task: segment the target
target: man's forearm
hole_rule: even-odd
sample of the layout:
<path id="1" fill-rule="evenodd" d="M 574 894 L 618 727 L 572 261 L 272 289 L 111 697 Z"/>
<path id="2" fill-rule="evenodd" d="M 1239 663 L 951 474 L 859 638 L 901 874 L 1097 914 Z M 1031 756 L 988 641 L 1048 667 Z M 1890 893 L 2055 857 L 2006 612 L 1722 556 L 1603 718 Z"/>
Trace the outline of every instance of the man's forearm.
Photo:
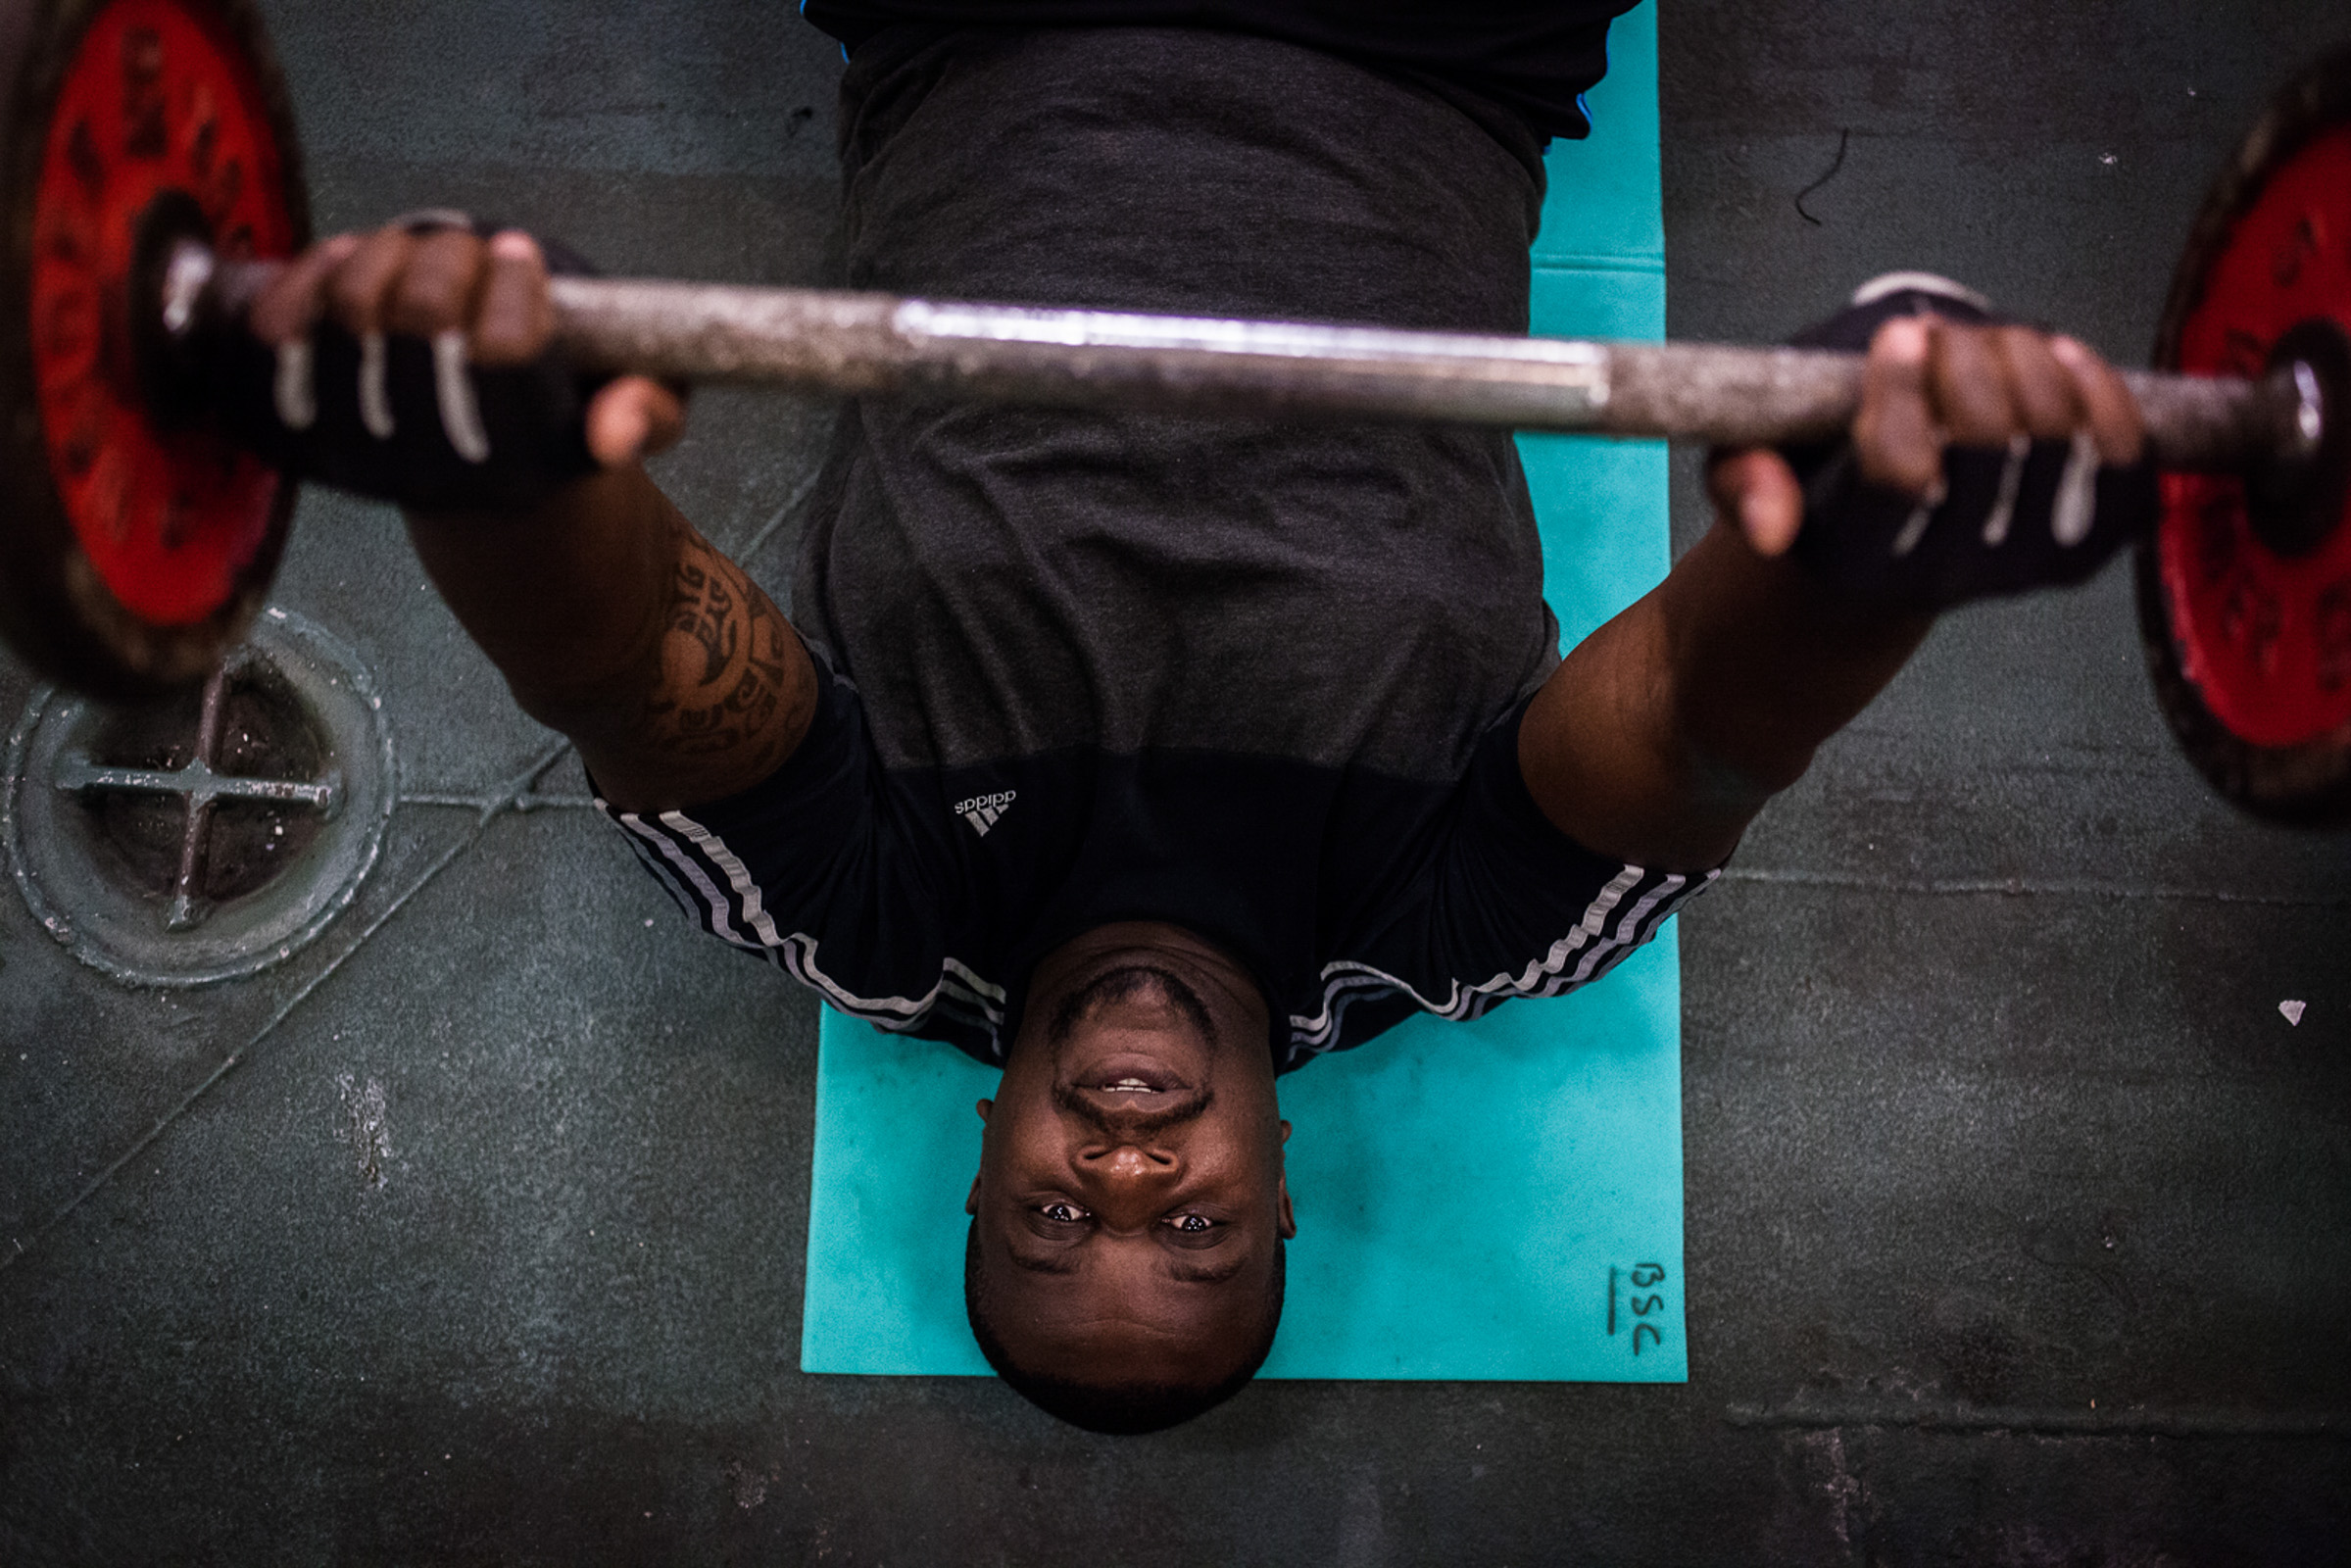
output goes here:
<path id="1" fill-rule="evenodd" d="M 1898 671 L 1932 628 L 1933 616 L 1865 607 L 1839 594 L 1788 557 L 1761 558 L 1731 527 L 1717 526 L 1690 552 L 1660 591 L 1659 613 L 1667 635 L 1675 734 L 1693 773 L 1722 789 L 1725 808 L 1749 812 L 1801 776 L 1818 746 L 1856 716 Z"/>
<path id="2" fill-rule="evenodd" d="M 584 479 L 527 514 L 508 516 L 410 516 L 410 533 L 428 573 L 466 630 L 497 664 L 523 710 L 572 738 L 609 800 L 633 810 L 669 808 L 719 799 L 759 781 L 783 761 L 806 730 L 814 704 L 814 672 L 797 636 L 764 593 L 697 532 L 641 470 L 631 467 Z"/>
<path id="3" fill-rule="evenodd" d="M 1766 800 L 1800 777 L 1817 747 L 1865 708 L 1924 639 L 1932 617 L 1865 610 L 1842 599 L 1789 560 L 1761 558 L 1729 526 L 1718 526 L 1680 562 L 1664 583 L 1573 651 L 1535 700 L 1521 732 L 1521 764 L 1532 794 L 1553 821 L 1595 850 L 1667 869 L 1699 870 L 1720 862 Z"/>

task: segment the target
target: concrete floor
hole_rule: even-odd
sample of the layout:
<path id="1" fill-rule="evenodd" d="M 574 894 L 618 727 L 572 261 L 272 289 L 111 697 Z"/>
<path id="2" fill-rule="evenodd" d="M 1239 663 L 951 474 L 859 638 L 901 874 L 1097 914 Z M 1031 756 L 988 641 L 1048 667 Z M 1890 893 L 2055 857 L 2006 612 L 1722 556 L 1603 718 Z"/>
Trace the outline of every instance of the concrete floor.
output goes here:
<path id="1" fill-rule="evenodd" d="M 429 593 L 388 514 L 312 495 L 277 597 L 355 645 L 386 691 L 404 790 L 381 865 L 320 941 L 261 977 L 186 994 L 125 989 L 82 967 L 0 897 L 0 1562 L 891 1561 L 2324 1562 L 2351 1557 L 2351 835 L 2293 837 L 2230 815 L 2176 757 L 2144 684 L 2125 580 L 1959 617 L 1751 836 L 1729 885 L 1685 917 L 1690 1380 L 1686 1387 L 1260 1384 L 1207 1419 L 1151 1441 L 1086 1438 L 981 1381 L 815 1379 L 796 1372 L 815 1009 L 773 973 L 693 938 L 582 800 L 577 765 L 521 716 Z M 1933 267 L 2136 360 L 2201 188 L 2275 82 L 2346 24 L 2334 0 L 1667 0 L 1661 24 L 1672 330 L 1682 336 L 1777 337 L 1888 266 Z M 565 234 L 614 270 L 772 281 L 821 281 L 833 247 L 832 49 L 775 1 L 272 0 L 327 226 L 450 201 Z M 749 564 L 778 594 L 826 411 L 775 398 L 711 393 L 663 477 L 712 536 L 740 546 L 782 517 Z M 1688 458 L 1676 469 L 1680 537 L 1703 525 Z M 14 717 L 29 682 L 0 663 L 0 717 Z M 1795 210 L 1850 132 L 1842 169 Z"/>

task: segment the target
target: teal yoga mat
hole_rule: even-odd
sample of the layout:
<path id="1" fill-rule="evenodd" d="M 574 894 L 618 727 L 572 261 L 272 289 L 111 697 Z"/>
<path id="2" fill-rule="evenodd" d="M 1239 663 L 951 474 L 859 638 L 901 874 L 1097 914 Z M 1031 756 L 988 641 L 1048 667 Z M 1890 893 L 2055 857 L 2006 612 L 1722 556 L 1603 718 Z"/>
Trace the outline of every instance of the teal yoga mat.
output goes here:
<path id="1" fill-rule="evenodd" d="M 1281 1080 L 1282 1108 L 1296 1126 L 1287 1158 L 1299 1234 L 1290 1247 L 1287 1311 L 1265 1377 L 1680 1382 L 1688 1376 L 1683 1315 L 1678 944 L 1672 925 L 1600 983 L 1553 1002 L 1514 1002 L 1474 1025 L 1419 1019 Z M 947 1047 L 896 1038 L 828 1011 L 821 1024 L 802 1365 L 814 1373 L 987 1375 L 962 1307 L 963 1200 L 979 1155 L 975 1100 L 991 1095 L 997 1074 Z M 1542 333 L 1660 339 L 1665 324 L 1653 0 L 1612 27 L 1610 75 L 1591 96 L 1594 135 L 1551 150 L 1549 197 L 1534 258 L 1534 327 Z M 1654 584 L 1668 566 L 1666 458 L 1662 446 L 1526 436 L 1520 441 L 1545 545 L 1547 594 L 1570 645 Z"/>

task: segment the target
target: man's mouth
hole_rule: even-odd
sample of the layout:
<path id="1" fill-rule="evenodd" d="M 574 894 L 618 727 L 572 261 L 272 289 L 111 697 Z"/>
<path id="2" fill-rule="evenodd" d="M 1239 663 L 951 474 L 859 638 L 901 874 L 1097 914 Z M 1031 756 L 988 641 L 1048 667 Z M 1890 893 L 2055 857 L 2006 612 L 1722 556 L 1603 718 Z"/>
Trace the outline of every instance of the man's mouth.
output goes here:
<path id="1" fill-rule="evenodd" d="M 1189 1083 L 1162 1063 L 1130 1055 L 1122 1055 L 1073 1074 L 1075 1087 L 1107 1095 L 1140 1096 L 1180 1093 L 1191 1088 Z"/>

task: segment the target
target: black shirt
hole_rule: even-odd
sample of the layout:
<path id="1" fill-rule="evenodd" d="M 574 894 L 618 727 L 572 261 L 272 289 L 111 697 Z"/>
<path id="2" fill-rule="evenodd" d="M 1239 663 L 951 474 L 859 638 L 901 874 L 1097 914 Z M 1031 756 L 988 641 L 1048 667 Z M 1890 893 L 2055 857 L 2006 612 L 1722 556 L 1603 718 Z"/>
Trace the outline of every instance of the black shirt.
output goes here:
<path id="1" fill-rule="evenodd" d="M 1430 426 L 1276 425 L 1145 415 L 930 406 L 879 399 L 847 404 L 804 531 L 793 613 L 824 668 L 815 725 L 779 774 L 740 798 L 689 812 L 618 819 L 698 924 L 782 966 L 844 1011 L 1001 1061 L 1030 969 L 1053 947 L 1113 919 L 1166 919 L 1217 942 L 1246 962 L 1269 999 L 1280 1067 L 1363 1041 L 1417 1009 L 1467 1019 L 1513 996 L 1553 995 L 1602 974 L 1703 884 L 1592 855 L 1549 824 L 1525 790 L 1515 749 L 1525 700 L 1558 662 L 1532 506 L 1507 433 Z M 1195 28 L 880 35 L 854 56 L 843 89 L 849 283 L 917 295 L 1524 332 L 1539 172 L 1439 93 L 1282 40 Z"/>
<path id="2" fill-rule="evenodd" d="M 1355 60 L 1391 72 L 1455 84 L 1521 116 L 1540 137 L 1582 138 L 1590 129 L 1581 97 L 1605 74 L 1607 24 L 1639 0 L 803 0 L 805 18 L 852 49 L 893 24 L 961 26 L 1188 26 L 1255 33 Z"/>

